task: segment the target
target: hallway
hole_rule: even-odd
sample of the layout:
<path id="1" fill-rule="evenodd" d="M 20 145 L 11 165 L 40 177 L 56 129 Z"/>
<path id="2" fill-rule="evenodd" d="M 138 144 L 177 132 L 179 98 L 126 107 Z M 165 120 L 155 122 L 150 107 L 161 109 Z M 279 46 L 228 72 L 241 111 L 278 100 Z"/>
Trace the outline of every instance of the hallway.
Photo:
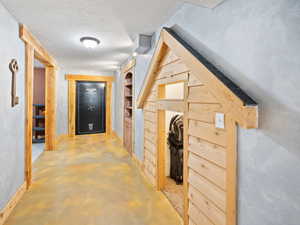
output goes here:
<path id="1" fill-rule="evenodd" d="M 80 136 L 73 139 L 66 138 L 59 143 L 58 150 L 53 152 L 44 152 L 37 160 L 34 166 L 33 179 L 33 184 L 30 190 L 24 196 L 18 204 L 4 225 L 64 225 L 68 224 L 77 225 L 169 225 L 177 225 L 181 224 L 181 219 L 177 214 L 163 194 L 155 191 L 153 187 L 145 181 L 139 170 L 123 148 L 117 139 L 108 139 L 100 136 L 86 137 Z"/>

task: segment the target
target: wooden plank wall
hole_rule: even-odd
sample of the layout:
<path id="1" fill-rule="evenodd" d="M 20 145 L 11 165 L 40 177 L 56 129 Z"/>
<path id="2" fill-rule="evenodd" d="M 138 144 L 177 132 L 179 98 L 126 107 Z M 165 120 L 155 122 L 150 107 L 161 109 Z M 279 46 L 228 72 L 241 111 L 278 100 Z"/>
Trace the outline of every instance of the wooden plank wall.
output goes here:
<path id="1" fill-rule="evenodd" d="M 168 83 L 177 80 L 184 75 L 188 80 L 187 88 L 186 111 L 187 122 L 186 125 L 187 136 L 185 140 L 187 140 L 186 168 L 187 174 L 187 202 L 188 207 L 186 207 L 188 217 L 184 219 L 191 225 L 232 225 L 228 219 L 227 210 L 228 202 L 226 202 L 228 188 L 232 187 L 228 185 L 227 172 L 236 175 L 234 171 L 228 171 L 227 168 L 228 151 L 227 146 L 233 142 L 231 135 L 232 131 L 226 130 L 234 127 L 225 125 L 225 129 L 219 129 L 215 128 L 215 112 L 223 112 L 222 106 L 216 98 L 209 92 L 209 88 L 202 84 L 200 80 L 193 75 L 177 56 L 168 50 L 159 67 L 156 79 L 150 94 L 145 103 L 144 108 L 144 172 L 154 186 L 156 185 L 157 171 L 157 129 L 158 109 L 157 98 L 158 84 Z M 231 194 L 236 190 L 229 190 Z M 235 222 L 233 218 L 232 222 Z"/>
<path id="2" fill-rule="evenodd" d="M 226 179 L 226 165 L 227 153 L 226 148 L 229 137 L 230 138 L 226 129 L 219 129 L 215 128 L 215 112 L 222 112 L 222 106 L 216 98 L 209 92 L 209 88 L 204 85 L 190 73 L 188 85 L 188 97 L 187 101 L 188 113 L 188 157 L 187 161 L 188 171 L 188 213 L 190 224 L 200 225 L 204 224 L 211 225 L 226 225 L 226 210 L 227 206 L 226 199 L 226 190 L 227 186 Z"/>
<path id="3" fill-rule="evenodd" d="M 143 110 L 144 110 L 144 172 L 154 186 L 156 186 L 157 182 L 157 135 L 158 113 L 158 101 L 157 103 L 158 95 L 158 85 L 166 83 L 171 83 L 178 82 L 178 80 L 186 79 L 187 77 L 188 71 L 187 67 L 183 64 L 179 58 L 169 50 L 167 50 L 166 54 L 162 60 L 159 67 L 154 84 L 152 87 L 150 94 L 145 102 Z"/>

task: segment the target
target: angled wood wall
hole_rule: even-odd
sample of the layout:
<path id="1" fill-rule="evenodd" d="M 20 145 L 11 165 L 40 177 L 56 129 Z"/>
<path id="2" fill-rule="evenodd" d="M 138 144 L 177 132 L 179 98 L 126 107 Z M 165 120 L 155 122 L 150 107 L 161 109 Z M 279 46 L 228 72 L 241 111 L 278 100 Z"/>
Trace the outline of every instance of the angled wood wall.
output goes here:
<path id="1" fill-rule="evenodd" d="M 186 80 L 186 87 L 184 103 L 186 103 L 179 106 L 178 102 L 174 104 L 178 108 L 184 112 L 185 122 L 185 189 L 186 195 L 185 204 L 185 224 L 196 225 L 234 225 L 236 216 L 235 209 L 236 193 L 235 188 L 236 170 L 235 135 L 236 129 L 235 124 L 225 112 L 222 105 L 214 95 L 210 92 L 209 87 L 205 86 L 198 77 L 191 73 L 185 64 L 169 48 L 166 52 L 159 65 L 154 83 L 143 107 L 144 111 L 144 172 L 154 186 L 157 185 L 159 164 L 158 157 L 159 136 L 158 121 L 159 109 L 162 107 L 168 107 L 172 108 L 172 102 L 163 103 L 159 99 L 159 85 L 169 83 Z M 216 112 L 224 112 L 226 122 L 225 129 L 219 129 L 215 128 L 215 116 Z"/>

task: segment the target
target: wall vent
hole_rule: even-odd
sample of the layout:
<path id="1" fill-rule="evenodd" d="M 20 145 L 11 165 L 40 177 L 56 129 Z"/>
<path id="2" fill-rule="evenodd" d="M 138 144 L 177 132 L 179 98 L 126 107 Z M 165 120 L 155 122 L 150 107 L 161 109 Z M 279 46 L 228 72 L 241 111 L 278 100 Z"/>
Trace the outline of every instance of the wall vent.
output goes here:
<path id="1" fill-rule="evenodd" d="M 151 49 L 152 43 L 152 39 L 153 35 L 151 35 L 139 34 L 135 41 L 135 52 L 139 54 L 145 54 Z"/>

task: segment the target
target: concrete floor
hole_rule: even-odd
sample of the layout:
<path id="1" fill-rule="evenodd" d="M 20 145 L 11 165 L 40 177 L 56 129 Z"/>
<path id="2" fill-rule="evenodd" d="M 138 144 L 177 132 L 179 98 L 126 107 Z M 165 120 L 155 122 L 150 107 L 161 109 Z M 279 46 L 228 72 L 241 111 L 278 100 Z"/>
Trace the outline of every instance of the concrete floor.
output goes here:
<path id="1" fill-rule="evenodd" d="M 58 147 L 59 151 L 49 152 L 44 152 L 37 160 L 34 165 L 34 180 L 31 189 L 25 194 L 8 219 L 5 225 L 181 225 L 181 219 L 164 195 L 160 192 L 158 192 L 146 181 L 119 142 L 114 139 L 106 139 L 103 137 L 80 137 L 73 139 L 67 139 L 61 142 Z"/>

